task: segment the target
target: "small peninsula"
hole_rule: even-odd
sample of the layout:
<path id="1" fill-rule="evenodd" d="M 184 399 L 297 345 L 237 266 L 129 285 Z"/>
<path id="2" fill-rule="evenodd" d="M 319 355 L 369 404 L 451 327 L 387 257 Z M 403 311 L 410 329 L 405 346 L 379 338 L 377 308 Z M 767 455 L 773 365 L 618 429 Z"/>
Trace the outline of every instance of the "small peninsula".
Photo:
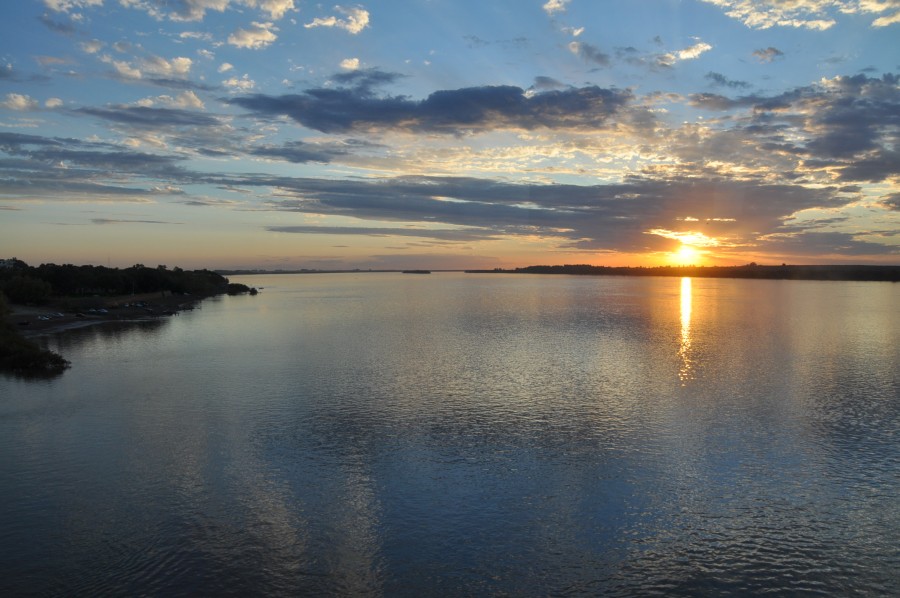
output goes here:
<path id="1" fill-rule="evenodd" d="M 256 289 L 237 283 L 232 283 L 220 274 L 206 269 L 190 271 L 160 265 L 154 268 L 139 264 L 123 269 L 100 266 L 43 264 L 34 268 L 17 258 L 0 260 L 0 371 L 28 377 L 57 375 L 69 367 L 70 363 L 60 355 L 40 347 L 31 337 L 99 323 L 138 321 L 175 315 L 180 311 L 193 309 L 199 300 L 219 294 L 256 294 Z"/>

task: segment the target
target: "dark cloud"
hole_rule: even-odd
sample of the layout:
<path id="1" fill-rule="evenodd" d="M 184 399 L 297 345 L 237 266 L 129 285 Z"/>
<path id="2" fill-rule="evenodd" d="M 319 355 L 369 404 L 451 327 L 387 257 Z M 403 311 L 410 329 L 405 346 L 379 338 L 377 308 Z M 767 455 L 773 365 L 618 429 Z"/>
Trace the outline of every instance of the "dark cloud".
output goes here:
<path id="1" fill-rule="evenodd" d="M 174 155 L 161 155 L 136 152 L 105 143 L 91 143 L 78 140 L 61 138 L 48 138 L 23 134 L 0 132 L 0 149 L 10 155 L 27 157 L 31 161 L 47 166 L 64 165 L 68 167 L 76 166 L 110 174 L 128 172 L 157 176 L 175 176 L 182 172 L 175 164 L 185 159 Z"/>
<path id="2" fill-rule="evenodd" d="M 551 77 L 545 76 L 536 76 L 532 88 L 533 89 L 543 91 L 545 90 L 560 89 L 567 87 L 563 83 Z"/>
<path id="3" fill-rule="evenodd" d="M 94 224 L 100 225 L 119 224 L 129 224 L 133 223 L 144 224 L 179 225 L 184 223 L 176 222 L 149 220 L 127 219 L 111 219 L 97 218 L 90 221 Z"/>
<path id="4" fill-rule="evenodd" d="M 271 96 L 261 94 L 222 100 L 262 115 L 286 115 L 309 128 L 328 133 L 389 129 L 454 134 L 502 129 L 600 129 L 633 98 L 629 91 L 591 87 L 547 91 L 530 95 L 520 88 L 511 86 L 488 86 L 434 92 L 424 100 L 416 101 L 403 97 L 376 97 L 350 89 L 312 89 L 302 94 Z"/>
<path id="5" fill-rule="evenodd" d="M 764 49 L 758 49 L 752 52 L 752 56 L 761 62 L 768 63 L 784 57 L 784 53 L 778 49 L 770 46 Z"/>
<path id="6" fill-rule="evenodd" d="M 374 88 L 384 85 L 389 85 L 404 77 L 404 75 L 381 71 L 372 67 L 371 69 L 364 69 L 342 73 L 338 73 L 332 76 L 332 81 L 353 88 L 357 90 L 371 93 Z"/>
<path id="7" fill-rule="evenodd" d="M 43 24 L 52 31 L 66 35 L 73 35 L 78 30 L 70 23 L 60 22 L 53 20 L 48 14 L 44 14 L 36 18 Z"/>
<path id="8" fill-rule="evenodd" d="M 339 180 L 257 177 L 229 181 L 244 187 L 264 186 L 277 190 L 266 207 L 273 210 L 344 216 L 383 222 L 413 222 L 472 227 L 498 235 L 553 237 L 571 247 L 589 250 L 641 251 L 671 247 L 673 240 L 646 233 L 653 229 L 682 230 L 699 227 L 706 235 L 726 238 L 735 244 L 752 244 L 760 234 L 777 232 L 785 219 L 797 210 L 818 207 L 838 207 L 851 201 L 840 196 L 836 188 L 819 189 L 728 180 L 702 182 L 685 178 L 667 180 L 633 179 L 621 184 L 592 186 L 521 184 L 462 177 L 401 177 L 377 180 Z M 326 232 L 302 227 L 293 232 Z M 685 221 L 688 216 L 699 222 Z"/>
<path id="9" fill-rule="evenodd" d="M 900 154 L 896 148 L 900 138 L 900 76 L 889 74 L 872 78 L 860 75 L 837 77 L 814 86 L 802 87 L 773 96 L 755 94 L 731 98 L 719 94 L 703 93 L 690 96 L 690 104 L 699 108 L 722 111 L 748 110 L 744 126 L 736 126 L 727 132 L 717 132 L 714 137 L 742 135 L 743 153 L 752 139 L 759 150 L 803 159 L 806 168 L 836 170 L 841 181 L 860 181 L 879 182 L 900 173 Z M 789 171 L 785 167 L 781 176 L 789 177 Z M 708 154 L 709 140 L 704 142 Z M 790 169 L 799 165 L 792 161 Z"/>
<path id="10" fill-rule="evenodd" d="M 308 226 L 271 226 L 266 229 L 273 232 L 309 234 L 356 235 L 382 237 L 390 237 L 403 236 L 434 239 L 456 242 L 467 242 L 480 240 L 497 239 L 500 235 L 495 231 L 488 229 L 436 229 L 414 228 L 354 227 Z"/>
<path id="11" fill-rule="evenodd" d="M 205 127 L 216 126 L 220 124 L 217 118 L 196 112 L 178 109 L 166 108 L 156 108 L 141 106 L 124 106 L 120 105 L 107 108 L 78 108 L 74 112 L 97 117 L 106 120 L 139 128 L 180 127 L 184 126 L 195 127 Z"/>
<path id="12" fill-rule="evenodd" d="M 714 72 L 708 72 L 705 76 L 706 79 L 710 81 L 712 85 L 733 88 L 745 88 L 750 87 L 750 84 L 744 81 L 734 80 L 728 79 L 725 75 Z"/>
<path id="13" fill-rule="evenodd" d="M 141 79 L 141 83 L 147 83 L 161 87 L 178 90 L 187 90 L 210 91 L 221 89 L 217 86 L 212 86 L 196 82 L 186 79 L 182 79 L 145 77 Z M 127 82 L 133 82 L 133 80 L 126 78 L 121 79 Z"/>
<path id="14" fill-rule="evenodd" d="M 255 156 L 274 158 L 295 163 L 306 163 L 310 162 L 327 163 L 336 157 L 345 155 L 349 152 L 331 148 L 322 149 L 312 144 L 297 142 L 288 142 L 281 146 L 263 146 L 251 149 L 249 153 Z"/>
<path id="15" fill-rule="evenodd" d="M 575 54 L 587 62 L 603 66 L 609 66 L 611 63 L 610 55 L 604 53 L 597 47 L 585 42 L 573 42 L 569 43 L 569 49 Z"/>
<path id="16" fill-rule="evenodd" d="M 895 211 L 900 211 L 900 193 L 896 193 L 886 197 L 881 203 L 885 208 Z"/>
<path id="17" fill-rule="evenodd" d="M 128 198 L 177 193 L 173 188 L 158 186 L 157 181 L 191 180 L 193 175 L 178 165 L 185 159 L 176 155 L 161 155 L 135 151 L 109 143 L 84 141 L 65 138 L 48 138 L 24 134 L 0 132 L 0 150 L 12 158 L 0 160 L 0 178 L 3 182 L 2 193 L 11 196 L 20 195 L 24 197 L 64 197 L 68 195 L 116 196 Z M 127 177 L 154 182 L 155 186 L 148 189 L 122 184 Z"/>
<path id="18" fill-rule="evenodd" d="M 769 237 L 765 239 L 766 251 L 771 254 L 777 254 L 797 256 L 811 256 L 818 259 L 826 255 L 838 255 L 850 257 L 861 256 L 890 255 L 900 255 L 900 246 L 888 246 L 859 239 L 855 234 L 834 231 L 822 232 L 811 231 L 800 234 L 791 234 L 780 236 Z"/>

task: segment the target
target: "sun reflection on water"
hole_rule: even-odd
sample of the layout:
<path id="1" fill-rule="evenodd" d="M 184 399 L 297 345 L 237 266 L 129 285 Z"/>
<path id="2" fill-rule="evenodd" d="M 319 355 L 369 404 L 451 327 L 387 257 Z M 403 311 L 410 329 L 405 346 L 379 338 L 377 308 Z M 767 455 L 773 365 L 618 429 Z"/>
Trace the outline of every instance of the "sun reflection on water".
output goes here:
<path id="1" fill-rule="evenodd" d="M 688 380 L 693 379 L 693 373 L 694 365 L 691 358 L 691 322 L 692 300 L 692 282 L 690 277 L 683 277 L 681 280 L 681 304 L 680 308 L 681 328 L 681 335 L 679 353 L 682 362 L 679 371 L 679 378 L 684 386 Z"/>

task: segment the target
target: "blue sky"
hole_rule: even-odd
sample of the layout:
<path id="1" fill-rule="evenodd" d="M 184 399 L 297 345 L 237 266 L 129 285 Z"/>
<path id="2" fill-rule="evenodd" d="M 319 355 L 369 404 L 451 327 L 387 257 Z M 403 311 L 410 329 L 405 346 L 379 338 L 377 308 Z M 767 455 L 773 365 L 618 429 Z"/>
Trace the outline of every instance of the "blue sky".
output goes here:
<path id="1" fill-rule="evenodd" d="M 897 263 L 900 252 L 900 0 L 643 0 L 627 2 L 575 0 L 501 1 L 418 0 L 336 5 L 284 0 L 25 0 L 3 4 L 0 28 L 0 254 L 33 263 L 54 262 L 269 268 L 465 268 L 557 263 L 640 265 L 679 263 Z"/>

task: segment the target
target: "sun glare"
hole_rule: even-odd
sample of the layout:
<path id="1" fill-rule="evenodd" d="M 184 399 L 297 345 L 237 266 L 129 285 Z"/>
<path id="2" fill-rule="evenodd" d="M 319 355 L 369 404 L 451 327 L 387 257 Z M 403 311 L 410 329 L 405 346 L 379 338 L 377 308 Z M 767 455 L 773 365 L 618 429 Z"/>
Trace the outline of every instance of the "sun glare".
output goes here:
<path id="1" fill-rule="evenodd" d="M 682 245 L 677 251 L 673 253 L 673 260 L 679 265 L 695 265 L 701 260 L 702 254 L 698 249 L 688 245 Z"/>

